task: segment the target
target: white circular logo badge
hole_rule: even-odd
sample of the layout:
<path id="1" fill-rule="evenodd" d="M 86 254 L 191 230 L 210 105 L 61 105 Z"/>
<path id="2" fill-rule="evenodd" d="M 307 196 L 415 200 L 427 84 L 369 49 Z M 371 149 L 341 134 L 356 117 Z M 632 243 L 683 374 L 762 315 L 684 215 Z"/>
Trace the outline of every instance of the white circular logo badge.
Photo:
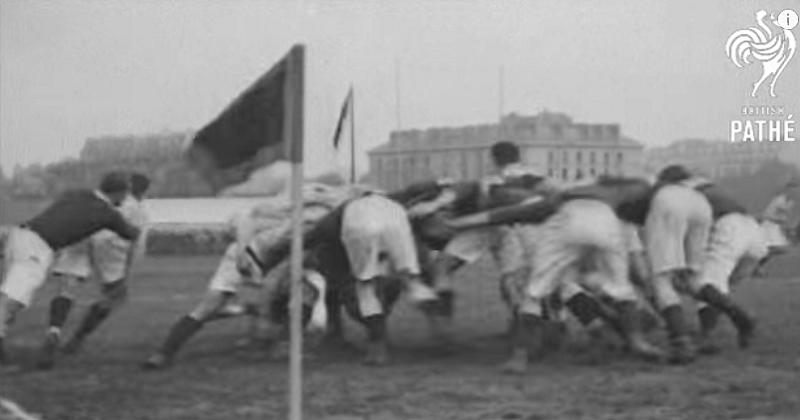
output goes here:
<path id="1" fill-rule="evenodd" d="M 795 28 L 798 24 L 798 15 L 795 11 L 790 9 L 786 9 L 779 14 L 777 18 L 777 25 L 786 30 L 791 30 Z"/>

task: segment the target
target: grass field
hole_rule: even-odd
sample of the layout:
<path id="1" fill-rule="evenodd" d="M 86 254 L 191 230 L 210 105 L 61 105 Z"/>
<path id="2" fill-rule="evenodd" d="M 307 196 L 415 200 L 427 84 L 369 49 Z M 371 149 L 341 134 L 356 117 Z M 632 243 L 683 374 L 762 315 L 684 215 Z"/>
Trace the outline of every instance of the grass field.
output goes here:
<path id="1" fill-rule="evenodd" d="M 614 352 L 582 346 L 577 337 L 565 350 L 536 365 L 523 377 L 508 377 L 497 373 L 496 366 L 505 356 L 504 343 L 494 336 L 503 329 L 505 320 L 489 263 L 464 270 L 457 322 L 458 336 L 465 344 L 457 353 L 444 356 L 428 346 L 423 318 L 403 305 L 392 320 L 393 362 L 385 368 L 368 368 L 360 365 L 360 354 L 341 352 L 324 354 L 306 363 L 305 385 L 306 419 L 640 419 L 800 419 L 800 372 L 792 368 L 800 353 L 800 283 L 794 275 L 799 267 L 796 254 L 778 263 L 771 278 L 755 281 L 738 289 L 736 295 L 754 311 L 760 320 L 759 341 L 746 353 L 735 348 L 733 330 L 726 322 L 717 333 L 725 348 L 724 354 L 681 367 L 647 364 Z M 267 360 L 253 350 L 235 350 L 233 343 L 245 331 L 241 320 L 229 320 L 207 327 L 189 344 L 174 369 L 153 373 L 139 372 L 137 365 L 163 338 L 171 323 L 194 305 L 217 261 L 210 258 L 163 258 L 146 260 L 136 272 L 131 302 L 98 332 L 82 354 L 61 360 L 54 372 L 22 372 L 0 378 L 0 394 L 47 419 L 285 419 L 287 364 Z M 23 313 L 12 331 L 12 356 L 30 362 L 43 332 L 51 286 L 41 292 L 33 309 Z M 361 331 L 351 326 L 348 337 L 361 344 Z M 88 291 L 79 308 L 82 314 L 89 297 Z"/>

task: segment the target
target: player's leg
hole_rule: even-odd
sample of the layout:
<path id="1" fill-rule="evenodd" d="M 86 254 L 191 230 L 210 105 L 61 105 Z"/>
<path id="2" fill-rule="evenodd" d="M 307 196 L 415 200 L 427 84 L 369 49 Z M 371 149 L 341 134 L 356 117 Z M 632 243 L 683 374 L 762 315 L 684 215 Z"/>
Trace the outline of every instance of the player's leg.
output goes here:
<path id="1" fill-rule="evenodd" d="M 217 311 L 223 307 L 234 294 L 213 290 L 209 290 L 198 305 L 189 313 L 178 319 L 172 326 L 166 338 L 158 350 L 142 363 L 142 368 L 147 369 L 158 369 L 166 367 L 172 363 L 183 345 L 201 329 L 205 323 L 209 321 Z"/>
<path id="2" fill-rule="evenodd" d="M 128 253 L 131 245 L 118 243 L 118 238 L 107 234 L 107 231 L 95 235 L 88 240 L 88 246 L 97 278 L 101 284 L 100 289 L 101 295 L 100 299 L 90 305 L 89 309 L 85 315 L 76 331 L 64 346 L 64 353 L 74 353 L 78 351 L 84 340 L 104 322 L 110 315 L 127 301 L 128 292 L 126 274 L 128 267 Z"/>
<path id="3" fill-rule="evenodd" d="M 207 291 L 197 306 L 189 313 L 178 319 L 173 325 L 160 348 L 141 364 L 143 369 L 159 369 L 167 366 L 172 363 L 176 355 L 186 342 L 202 328 L 204 324 L 213 318 L 235 295 L 242 283 L 242 278 L 237 268 L 237 253 L 238 247 L 232 243 L 228 248 L 211 280 Z"/>
<path id="4" fill-rule="evenodd" d="M 78 243 L 61 250 L 55 258 L 51 271 L 54 279 L 59 285 L 58 291 L 50 302 L 49 323 L 41 348 L 37 364 L 40 369 L 49 369 L 53 367 L 61 339 L 61 333 L 73 306 L 74 297 L 79 284 L 91 275 L 90 250 L 88 239 Z"/>
<path id="5" fill-rule="evenodd" d="M 603 311 L 599 314 L 620 332 L 628 347 L 634 354 L 647 359 L 660 359 L 664 354 L 645 339 L 638 306 L 638 296 L 629 276 L 630 272 L 628 254 L 622 223 L 617 217 L 612 208 L 599 201 L 579 200 L 574 203 L 575 207 L 580 205 L 581 235 L 585 249 L 589 251 L 593 259 L 588 267 L 590 275 L 583 276 L 582 280 L 588 288 L 598 290 L 602 296 L 607 296 L 613 305 L 610 311 Z"/>
<path id="6" fill-rule="evenodd" d="M 740 337 L 748 342 L 754 326 L 753 320 L 745 311 L 729 297 L 730 279 L 739 261 L 746 252 L 752 235 L 748 235 L 747 219 L 740 215 L 732 214 L 723 217 L 714 224 L 704 262 L 700 271 L 692 283 L 692 291 L 696 299 L 702 302 L 698 310 L 698 317 L 700 325 L 700 331 L 698 349 L 701 353 L 710 354 L 718 352 L 720 348 L 712 341 L 712 333 L 717 324 L 719 314 L 724 313 L 731 318 L 739 331 Z"/>
<path id="7" fill-rule="evenodd" d="M 544 311 L 545 301 L 558 289 L 559 279 L 566 269 L 575 263 L 578 256 L 577 250 L 569 244 L 570 214 L 560 210 L 544 223 L 539 231 L 540 241 L 531 254 L 531 271 L 513 325 L 513 329 L 510 339 L 510 354 L 508 360 L 500 366 L 501 372 L 517 374 L 526 372 L 530 357 L 541 355 L 544 348 L 544 338 L 546 323 Z"/>
<path id="8" fill-rule="evenodd" d="M 44 283 L 47 277 L 47 272 L 53 260 L 53 253 L 49 246 L 35 233 L 25 228 L 14 228 L 8 237 L 4 254 L 5 262 L 5 273 L 0 290 L 0 362 L 8 363 L 8 357 L 4 350 L 5 340 L 8 335 L 8 329 L 19 312 L 30 305 L 36 292 Z"/>
<path id="9" fill-rule="evenodd" d="M 127 280 L 119 280 L 114 282 L 104 283 L 101 287 L 101 298 L 90 305 L 89 309 L 84 316 L 75 332 L 65 344 L 63 350 L 66 354 L 73 354 L 79 351 L 84 342 L 88 337 L 92 333 L 109 317 L 112 312 L 118 310 L 127 300 L 128 295 Z"/>
<path id="10" fill-rule="evenodd" d="M 657 305 L 666 324 L 671 349 L 670 362 L 679 364 L 693 362 L 696 351 L 690 337 L 681 299 L 674 286 L 687 266 L 684 243 L 688 226 L 688 213 L 684 208 L 687 193 L 678 187 L 668 186 L 662 188 L 655 196 L 645 223 L 645 235 L 646 249 L 651 262 L 653 276 L 651 282 Z"/>
<path id="11" fill-rule="evenodd" d="M 9 362 L 5 347 L 5 338 L 7 337 L 8 331 L 14 320 L 18 312 L 25 308 L 24 304 L 8 296 L 4 293 L 0 292 L 0 366 L 1 366 Z"/>
<path id="12" fill-rule="evenodd" d="M 382 365 L 388 363 L 388 357 L 386 323 L 386 315 L 381 301 L 377 292 L 377 282 L 380 281 L 377 278 L 369 280 L 357 280 L 355 289 L 360 316 L 367 331 L 367 353 L 363 362 L 368 365 Z"/>
<path id="13" fill-rule="evenodd" d="M 455 293 L 455 275 L 457 270 L 465 265 L 475 263 L 488 249 L 492 234 L 492 228 L 481 228 L 462 232 L 458 234 L 449 241 L 442 252 L 434 259 L 432 272 L 436 291 L 441 300 L 446 316 L 451 318 L 453 314 L 453 304 Z"/>
<path id="14" fill-rule="evenodd" d="M 58 273 L 54 273 L 53 278 L 58 284 L 58 290 L 56 296 L 51 299 L 49 310 L 48 328 L 41 346 L 37 364 L 38 369 L 50 369 L 54 366 L 56 357 L 61 341 L 62 331 L 73 306 L 76 291 L 79 286 L 85 279 L 85 277 L 78 277 L 72 274 Z"/>
<path id="15" fill-rule="evenodd" d="M 616 325 L 627 345 L 628 349 L 638 356 L 648 360 L 661 360 L 666 356 L 663 352 L 645 338 L 642 313 L 638 304 L 638 296 L 634 287 L 629 278 L 628 258 L 625 247 L 620 245 L 607 248 L 600 252 L 600 264 L 603 282 L 600 287 L 603 294 L 611 299 L 615 311 L 611 312 L 612 317 L 605 317 L 611 325 Z"/>

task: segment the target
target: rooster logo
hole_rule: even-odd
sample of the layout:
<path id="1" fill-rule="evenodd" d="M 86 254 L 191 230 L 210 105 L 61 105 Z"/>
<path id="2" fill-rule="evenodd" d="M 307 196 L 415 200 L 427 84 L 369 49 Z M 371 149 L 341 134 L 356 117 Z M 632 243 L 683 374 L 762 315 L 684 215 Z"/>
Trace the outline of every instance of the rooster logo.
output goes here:
<path id="1" fill-rule="evenodd" d="M 776 97 L 774 89 L 777 81 L 796 51 L 797 42 L 792 30 L 798 24 L 798 16 L 793 10 L 785 10 L 780 13 L 777 19 L 774 15 L 770 15 L 770 22 L 776 29 L 775 34 L 764 21 L 767 15 L 766 11 L 760 10 L 755 15 L 758 26 L 736 31 L 728 38 L 726 45 L 727 56 L 738 68 L 743 68 L 745 64 L 751 64 L 753 59 L 760 61 L 762 65 L 762 74 L 760 78 L 753 86 L 751 96 L 755 97 L 760 86 L 771 76 L 770 89 L 770 96 Z"/>

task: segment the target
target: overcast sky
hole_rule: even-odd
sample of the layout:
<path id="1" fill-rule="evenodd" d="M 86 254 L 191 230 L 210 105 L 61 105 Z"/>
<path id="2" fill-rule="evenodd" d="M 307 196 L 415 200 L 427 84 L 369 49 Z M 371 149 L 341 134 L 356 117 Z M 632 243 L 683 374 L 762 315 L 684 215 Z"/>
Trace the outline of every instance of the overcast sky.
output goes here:
<path id="1" fill-rule="evenodd" d="M 403 129 L 496 122 L 499 111 L 499 67 L 505 68 L 505 111 L 532 115 L 543 108 L 567 113 L 580 122 L 621 123 L 623 133 L 649 146 L 687 137 L 727 138 L 729 122 L 748 103 L 781 104 L 800 115 L 800 59 L 796 55 L 777 84 L 778 99 L 753 101 L 746 95 L 761 71 L 759 63 L 740 71 L 725 57 L 725 41 L 734 30 L 756 25 L 754 13 L 762 8 L 776 14 L 789 6 L 800 12 L 799 1 L 580 1 L 480 2 L 348 1 L 316 2 L 207 0 L 157 1 L 3 1 L 0 5 L 0 162 L 8 174 L 17 163 L 48 162 L 77 154 L 87 136 L 134 134 L 199 128 L 217 115 L 230 101 L 298 41 L 307 43 L 307 172 L 315 173 L 331 168 L 331 136 L 348 86 L 353 82 L 356 93 L 356 136 L 360 153 L 388 140 L 389 132 L 398 127 L 398 113 Z M 396 104 L 396 78 L 399 82 L 399 113 Z M 366 155 L 360 154 L 359 167 L 365 169 Z"/>

